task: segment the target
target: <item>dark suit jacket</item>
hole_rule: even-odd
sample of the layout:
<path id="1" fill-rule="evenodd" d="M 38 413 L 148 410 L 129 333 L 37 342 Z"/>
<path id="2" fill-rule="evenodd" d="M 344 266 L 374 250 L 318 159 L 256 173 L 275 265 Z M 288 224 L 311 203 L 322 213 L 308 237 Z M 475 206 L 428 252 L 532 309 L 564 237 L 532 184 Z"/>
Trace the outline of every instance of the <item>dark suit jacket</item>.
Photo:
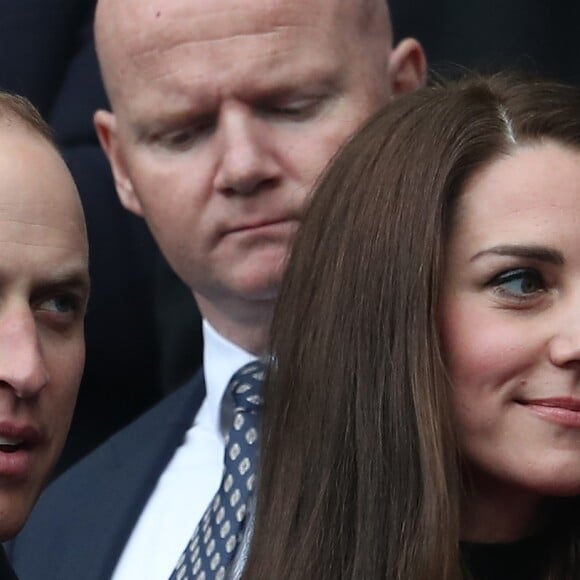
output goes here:
<path id="1" fill-rule="evenodd" d="M 104 580 L 110 578 L 127 540 L 147 500 L 175 450 L 181 443 L 205 396 L 205 386 L 201 370 L 183 387 L 169 396 L 140 418 L 113 437 L 50 485 L 42 496 L 22 532 L 7 548 L 8 555 L 16 572 L 21 580 Z"/>

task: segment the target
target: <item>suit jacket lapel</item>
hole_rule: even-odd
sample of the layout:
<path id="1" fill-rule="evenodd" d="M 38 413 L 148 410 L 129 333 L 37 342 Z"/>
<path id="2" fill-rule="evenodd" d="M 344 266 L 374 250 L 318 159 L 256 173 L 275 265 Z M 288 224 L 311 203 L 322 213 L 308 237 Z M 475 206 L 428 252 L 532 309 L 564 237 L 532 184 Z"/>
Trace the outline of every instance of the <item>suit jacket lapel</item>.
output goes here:
<path id="1" fill-rule="evenodd" d="M 37 579 L 38 563 L 30 560 L 30 549 L 42 564 L 43 578 L 62 580 L 76 578 L 87 580 L 102 580 L 110 577 L 129 536 L 158 479 L 191 425 L 205 395 L 203 376 L 200 370 L 189 383 L 166 398 L 52 483 L 44 493 L 18 538 L 8 546 L 8 554 L 15 569 L 23 579 Z"/>
<path id="2" fill-rule="evenodd" d="M 111 477 L 109 481 L 104 482 L 104 492 L 105 506 L 98 507 L 100 524 L 103 532 L 101 536 L 104 552 L 109 554 L 103 560 L 104 567 L 103 574 L 94 578 L 110 578 L 129 536 L 160 476 L 176 450 L 182 443 L 185 432 L 189 429 L 205 395 L 205 388 L 192 388 L 190 383 L 183 392 L 177 392 L 175 398 L 171 395 L 168 400 L 159 404 L 160 409 L 153 419 L 142 425 L 142 430 L 136 424 L 130 439 L 121 438 L 111 441 L 110 452 Z"/>

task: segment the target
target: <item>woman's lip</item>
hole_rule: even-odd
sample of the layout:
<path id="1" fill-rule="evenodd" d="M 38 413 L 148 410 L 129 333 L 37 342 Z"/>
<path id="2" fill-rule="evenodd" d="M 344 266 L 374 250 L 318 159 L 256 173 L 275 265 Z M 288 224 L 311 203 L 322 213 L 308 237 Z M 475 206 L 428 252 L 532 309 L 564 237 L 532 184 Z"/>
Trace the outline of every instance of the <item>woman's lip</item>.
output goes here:
<path id="1" fill-rule="evenodd" d="M 529 399 L 519 401 L 521 404 L 565 409 L 567 410 L 580 412 L 580 399 L 572 397 L 549 397 L 551 398 Z"/>
<path id="2" fill-rule="evenodd" d="M 538 399 L 520 401 L 518 402 L 539 417 L 562 426 L 573 428 L 580 428 L 580 400 L 570 397 L 560 397 L 556 398 Z"/>

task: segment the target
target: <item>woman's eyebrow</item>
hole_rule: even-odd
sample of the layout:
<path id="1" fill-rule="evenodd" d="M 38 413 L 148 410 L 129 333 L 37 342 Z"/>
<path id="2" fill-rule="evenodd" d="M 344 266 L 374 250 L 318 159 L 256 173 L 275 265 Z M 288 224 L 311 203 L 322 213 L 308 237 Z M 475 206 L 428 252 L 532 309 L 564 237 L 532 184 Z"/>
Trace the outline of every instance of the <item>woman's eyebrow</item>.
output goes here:
<path id="1" fill-rule="evenodd" d="M 516 244 L 512 245 L 499 245 L 486 249 L 475 254 L 470 260 L 470 263 L 482 257 L 489 255 L 511 256 L 537 260 L 557 265 L 563 265 L 565 261 L 563 254 L 559 251 L 548 247 L 536 245 L 523 245 Z"/>

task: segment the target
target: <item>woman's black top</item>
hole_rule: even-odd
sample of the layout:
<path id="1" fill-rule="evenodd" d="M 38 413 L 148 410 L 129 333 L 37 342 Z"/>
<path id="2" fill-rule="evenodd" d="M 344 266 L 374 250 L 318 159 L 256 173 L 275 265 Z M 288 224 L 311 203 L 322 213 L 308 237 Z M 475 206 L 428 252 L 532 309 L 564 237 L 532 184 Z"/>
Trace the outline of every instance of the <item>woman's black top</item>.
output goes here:
<path id="1" fill-rule="evenodd" d="M 534 580 L 545 577 L 545 568 L 546 538 L 542 535 L 536 535 L 516 542 L 496 544 L 461 543 L 461 547 L 464 569 L 468 572 L 465 576 L 470 580 Z"/>

